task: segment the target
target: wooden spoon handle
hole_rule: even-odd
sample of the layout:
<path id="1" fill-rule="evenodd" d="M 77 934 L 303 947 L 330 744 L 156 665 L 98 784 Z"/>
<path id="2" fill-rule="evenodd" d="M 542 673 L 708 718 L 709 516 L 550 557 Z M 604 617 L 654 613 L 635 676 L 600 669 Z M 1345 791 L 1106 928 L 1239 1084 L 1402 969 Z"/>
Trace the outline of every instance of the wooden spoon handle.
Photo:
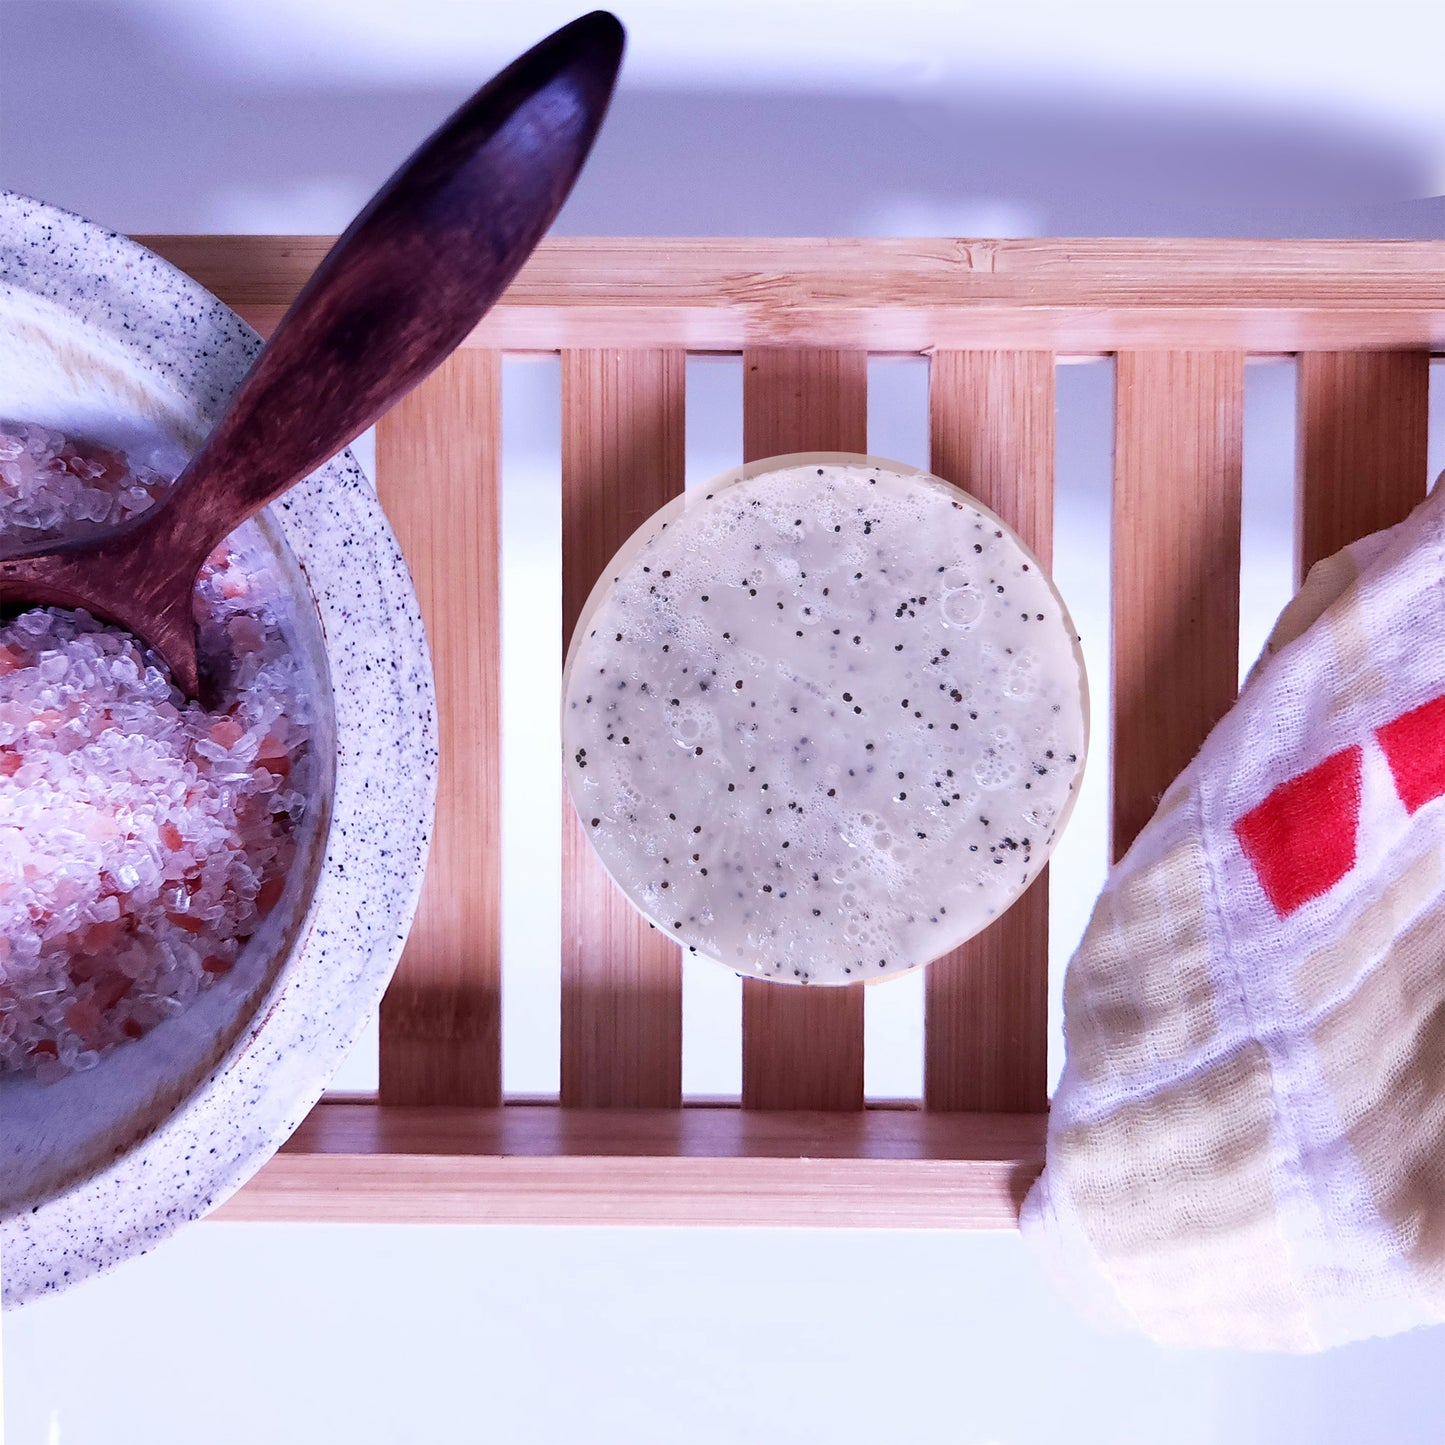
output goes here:
<path id="1" fill-rule="evenodd" d="M 200 562 L 236 526 L 334 455 L 442 362 L 505 289 L 560 210 L 595 139 L 615 84 L 624 42 L 622 26 L 607 12 L 596 11 L 557 31 L 501 72 L 447 121 L 389 180 L 338 240 L 293 303 L 234 397 L 224 417 L 172 489 L 154 521 L 182 557 Z"/>

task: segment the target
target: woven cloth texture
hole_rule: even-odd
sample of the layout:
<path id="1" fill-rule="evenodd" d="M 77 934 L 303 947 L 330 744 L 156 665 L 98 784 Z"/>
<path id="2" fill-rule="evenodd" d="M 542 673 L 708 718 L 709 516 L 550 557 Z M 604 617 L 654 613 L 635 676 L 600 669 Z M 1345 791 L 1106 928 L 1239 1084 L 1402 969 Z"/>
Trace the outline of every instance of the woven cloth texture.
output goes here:
<path id="1" fill-rule="evenodd" d="M 1398 526 L 1364 539 L 1314 567 L 1239 696 L 1110 877 L 1064 978 L 1066 1064 L 1050 1112 L 1045 1170 L 1024 1204 L 1022 1230 L 1057 1283 L 1098 1323 L 1137 1330 L 1169 1344 L 1308 1351 L 1445 1319 L 1445 565 L 1445 486 Z"/>

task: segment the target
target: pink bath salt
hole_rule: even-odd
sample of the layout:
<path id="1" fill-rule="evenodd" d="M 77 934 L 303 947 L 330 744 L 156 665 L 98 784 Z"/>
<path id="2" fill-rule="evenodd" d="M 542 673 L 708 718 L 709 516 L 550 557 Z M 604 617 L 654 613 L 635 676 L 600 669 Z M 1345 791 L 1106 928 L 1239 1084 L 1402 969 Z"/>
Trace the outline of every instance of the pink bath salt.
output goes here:
<path id="1" fill-rule="evenodd" d="M 134 464 L 114 449 L 87 442 L 72 442 L 53 430 L 35 424 L 0 422 L 0 530 L 11 545 L 18 539 L 31 542 L 92 536 L 121 524 L 148 508 L 167 488 L 171 479 L 148 465 Z"/>
<path id="2" fill-rule="evenodd" d="M 279 740 L 273 733 L 264 738 L 258 748 L 256 758 L 257 765 L 269 771 L 276 780 L 284 779 L 289 775 L 291 764 L 291 752 L 286 743 Z"/>
<path id="3" fill-rule="evenodd" d="M 287 744 L 278 737 L 273 730 L 263 738 L 258 747 L 256 756 L 259 761 L 266 762 L 289 758 L 290 750 Z"/>
<path id="4" fill-rule="evenodd" d="M 100 842 L 111 840 L 119 836 L 121 830 L 114 816 L 97 809 L 86 819 L 84 830 L 86 836 L 95 841 Z"/>
<path id="5" fill-rule="evenodd" d="M 96 1047 L 103 1042 L 102 1028 L 103 1022 L 101 1012 L 93 1000 L 82 1000 L 71 1005 L 64 1013 L 65 1022 L 88 1047 Z"/>
<path id="6" fill-rule="evenodd" d="M 135 1039 L 174 1014 L 237 967 L 261 917 L 280 900 L 297 847 L 294 834 L 312 803 L 320 772 L 309 742 L 313 708 L 284 629 L 292 601 L 268 551 L 247 529 L 216 550 L 198 580 L 196 614 L 208 707 L 175 690 L 158 659 L 132 636 L 80 612 L 39 606 L 0 621 L 0 1076 L 17 1072 L 45 1085 Z M 170 480 L 131 466 L 111 450 L 68 441 L 45 429 L 0 422 L 0 553 L 56 535 L 80 535 L 137 516 Z M 71 505 L 86 525 L 55 526 Z M 260 738 L 260 760 L 247 748 Z"/>
<path id="7" fill-rule="evenodd" d="M 278 902 L 284 890 L 285 878 L 277 873 L 266 879 L 256 895 L 256 909 L 259 914 L 265 914 Z"/>
<path id="8" fill-rule="evenodd" d="M 251 774 L 252 780 L 258 793 L 267 794 L 274 792 L 283 780 L 280 775 L 271 771 L 269 765 L 260 764 L 253 769 Z"/>
<path id="9" fill-rule="evenodd" d="M 229 640 L 236 652 L 243 657 L 257 655 L 264 652 L 266 644 L 265 630 L 251 618 L 242 616 L 235 619 L 228 628 Z"/>
<path id="10" fill-rule="evenodd" d="M 125 479 L 130 471 L 123 455 L 106 448 L 91 445 L 83 457 L 71 446 L 66 448 L 68 469 L 74 474 L 88 479 L 115 482 Z"/>
<path id="11" fill-rule="evenodd" d="M 231 717 L 223 717 L 210 726 L 209 733 L 212 740 L 222 747 L 230 748 L 245 735 L 245 729 Z"/>
<path id="12" fill-rule="evenodd" d="M 109 1011 L 134 988 L 134 980 L 117 971 L 102 974 L 96 978 L 92 1001 L 98 1010 Z"/>
<path id="13" fill-rule="evenodd" d="M 96 978 L 105 966 L 92 956 L 88 956 L 83 953 L 72 954 L 69 970 L 71 980 L 78 984 L 86 983 Z"/>
<path id="14" fill-rule="evenodd" d="M 99 954 L 107 950 L 112 946 L 122 930 L 122 923 L 118 919 L 97 922 L 88 926 L 81 938 L 79 946 L 83 954 Z"/>

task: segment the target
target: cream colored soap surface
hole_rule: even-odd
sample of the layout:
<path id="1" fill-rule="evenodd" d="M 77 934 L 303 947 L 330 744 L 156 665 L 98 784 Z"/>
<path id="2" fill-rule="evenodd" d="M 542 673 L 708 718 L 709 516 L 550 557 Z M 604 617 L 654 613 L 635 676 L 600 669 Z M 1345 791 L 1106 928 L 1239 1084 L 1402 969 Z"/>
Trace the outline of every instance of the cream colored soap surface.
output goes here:
<path id="1" fill-rule="evenodd" d="M 753 463 L 679 499 L 656 514 L 620 551 L 587 601 L 569 652 L 562 701 L 567 781 L 585 831 L 614 880 L 647 917 L 682 943 L 743 973 L 794 983 L 844 983 L 882 978 L 932 960 L 988 925 L 1039 873 L 1067 817 L 1083 764 L 1087 734 L 1086 682 L 1072 624 L 1051 580 L 1000 519 L 942 480 L 873 458 L 820 454 Z"/>

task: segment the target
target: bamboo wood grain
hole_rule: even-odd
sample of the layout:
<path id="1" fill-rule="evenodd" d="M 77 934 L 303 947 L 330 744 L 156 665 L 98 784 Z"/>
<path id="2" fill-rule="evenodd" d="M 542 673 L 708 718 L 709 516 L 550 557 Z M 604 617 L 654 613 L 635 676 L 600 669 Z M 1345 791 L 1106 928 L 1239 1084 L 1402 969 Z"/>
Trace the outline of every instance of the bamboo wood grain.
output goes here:
<path id="1" fill-rule="evenodd" d="M 743 991 L 743 1103 L 757 1109 L 860 1109 L 863 1103 L 863 995 L 858 987 L 809 989 L 745 979 Z M 744 460 L 808 450 L 867 452 L 867 358 L 859 352 L 762 348 L 744 351 Z"/>
<path id="2" fill-rule="evenodd" d="M 436 677 L 440 755 L 436 824 L 421 902 L 401 963 L 382 1002 L 380 1026 L 380 1096 L 386 1103 L 494 1105 L 500 1101 L 500 647 L 499 570 L 500 360 L 493 351 L 459 351 L 376 425 L 377 492 L 414 576 Z"/>
<path id="3" fill-rule="evenodd" d="M 1241 349 L 1258 353 L 1303 350 L 1445 348 L 1445 241 L 1102 239 L 923 240 L 865 239 L 560 238 L 544 241 L 470 343 L 518 351 L 621 346 L 736 351 L 748 345 L 796 345 L 913 352 L 935 349 L 1041 349 L 1092 355 L 1124 349 Z M 265 334 L 331 243 L 326 237 L 142 236 L 138 238 L 200 280 Z"/>
<path id="4" fill-rule="evenodd" d="M 1117 359 L 1115 464 L 1113 506 L 1113 771 L 1112 858 L 1121 857 L 1155 809 L 1159 799 L 1237 694 L 1243 393 L 1243 355 L 1237 352 L 1124 353 Z"/>
<path id="5" fill-rule="evenodd" d="M 1301 580 L 1311 565 L 1354 540 L 1402 520 L 1427 493 L 1429 356 L 1421 350 L 1409 352 L 1305 352 L 1298 360 L 1298 495 L 1297 580 Z"/>
<path id="6" fill-rule="evenodd" d="M 1019 1204 L 1043 1163 L 1044 1115 L 928 1114 L 916 1110 L 870 1109 L 850 1113 L 756 1112 L 743 1109 L 693 1106 L 663 1110 L 587 1110 L 520 1103 L 493 1110 L 391 1108 L 369 1104 L 322 1103 L 278 1155 L 212 1218 L 227 1221 L 703 1225 L 1008 1229 L 1016 1226 Z"/>
<path id="7" fill-rule="evenodd" d="M 1048 870 L 987 930 L 929 967 L 925 976 L 925 1100 L 933 1110 L 997 1110 L 1038 1113 L 1047 1106 Z M 939 352 L 932 356 L 930 374 L 931 470 L 969 492 L 1015 528 L 1046 569 L 1051 564 L 1055 414 L 1053 355 L 1045 352 Z"/>
<path id="8" fill-rule="evenodd" d="M 682 1001 L 679 948 L 639 917 L 605 872 L 582 831 L 570 800 L 564 800 L 563 871 L 561 1093 L 566 1105 L 673 1106 L 681 1102 Z M 658 508 L 684 489 L 684 354 L 676 351 L 565 351 L 562 362 L 563 580 L 564 648 L 590 589 L 619 546 Z"/>
<path id="9" fill-rule="evenodd" d="M 1115 854 L 1130 841 L 1163 789 L 1234 695 L 1236 672 L 1241 351 L 1394 352 L 1445 348 L 1445 242 L 606 240 L 546 241 L 467 347 L 547 351 L 609 348 L 720 350 L 763 349 L 1119 353 L 1114 540 Z M 758 1051 L 762 1026 L 750 1030 L 747 1102 L 791 1103 L 803 1092 L 845 1102 L 845 1110 L 663 1108 L 613 1111 L 526 1105 L 460 1108 L 322 1103 L 294 1138 L 217 1217 L 340 1220 L 1009 1226 L 1042 1160 L 1045 1115 L 861 1109 L 861 1035 L 843 1051 Z M 1423 487 L 1422 359 L 1359 354 L 1301 359 L 1301 561 L 1399 516 Z M 383 1018 L 383 1097 L 463 1099 L 480 1076 L 493 1081 L 476 1102 L 495 1102 L 495 959 L 463 946 L 487 889 L 444 890 L 464 917 L 424 909 Z M 471 543 L 426 531 L 436 513 L 433 468 L 447 485 L 496 465 L 490 452 L 465 457 L 495 426 L 391 432 L 403 412 L 377 438 L 382 485 L 425 595 L 428 551 L 482 556 L 482 517 Z M 142 237 L 267 331 L 330 244 L 330 238 Z M 960 453 L 1000 467 L 1009 429 L 958 441 Z M 863 446 L 862 435 L 779 439 L 764 448 Z M 442 1078 L 430 1082 L 408 1064 L 441 1041 Z M 836 360 L 835 387 L 852 366 L 862 424 L 862 356 Z M 495 667 L 482 667 L 458 688 L 483 700 Z M 959 1074 L 939 1084 L 929 1063 L 931 1101 L 969 1087 Z M 939 370 L 998 367 L 987 358 L 939 360 Z M 496 635 L 488 597 L 468 625 Z M 485 776 L 465 784 L 477 798 L 496 797 Z M 462 390 L 496 396 L 477 371 Z M 495 729 L 470 756 L 495 758 Z M 1386 479 L 1377 491 L 1356 485 L 1366 472 Z M 573 581 L 572 612 L 587 588 Z"/>

